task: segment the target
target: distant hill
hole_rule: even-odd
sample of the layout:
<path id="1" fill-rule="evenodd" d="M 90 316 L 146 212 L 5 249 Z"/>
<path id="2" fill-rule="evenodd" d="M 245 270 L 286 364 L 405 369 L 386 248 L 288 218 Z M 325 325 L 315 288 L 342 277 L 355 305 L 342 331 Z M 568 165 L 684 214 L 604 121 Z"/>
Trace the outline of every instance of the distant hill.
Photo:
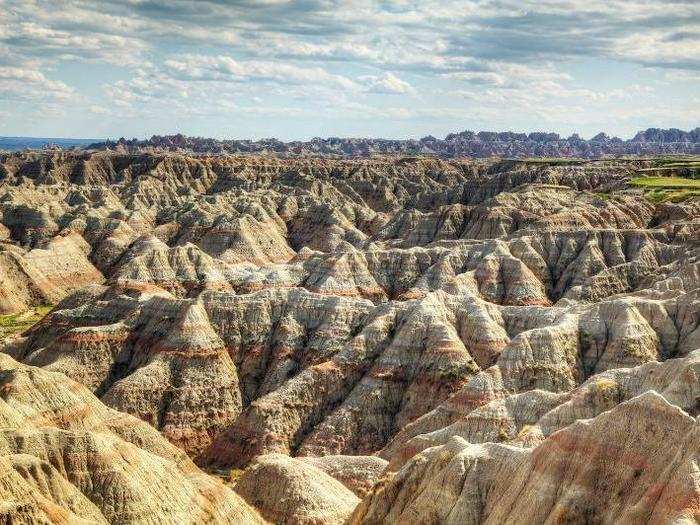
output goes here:
<path id="1" fill-rule="evenodd" d="M 83 147 L 92 143 L 96 142 L 97 139 L 46 138 L 32 137 L 0 137 L 0 150 L 15 151 L 20 151 L 26 149 L 42 149 L 46 147 L 55 146 L 65 149 L 76 147 Z"/>
<path id="2" fill-rule="evenodd" d="M 436 155 L 442 157 L 499 157 L 512 158 L 535 157 L 570 157 L 593 158 L 609 156 L 674 154 L 700 154 L 700 127 L 690 131 L 651 128 L 640 132 L 630 139 L 626 140 L 601 133 L 587 140 L 575 134 L 565 138 L 555 133 L 537 132 L 529 133 L 470 131 L 449 134 L 443 139 L 428 136 L 421 139 L 400 140 L 372 138 L 315 138 L 308 141 L 298 141 L 284 142 L 274 138 L 258 140 L 221 140 L 180 135 L 154 136 L 147 140 L 125 139 L 95 143 L 87 147 L 91 149 L 119 149 L 130 151 L 150 149 L 204 153 L 273 153 L 281 156 L 318 155 L 332 155 L 362 157 L 385 154 L 419 155 Z"/>

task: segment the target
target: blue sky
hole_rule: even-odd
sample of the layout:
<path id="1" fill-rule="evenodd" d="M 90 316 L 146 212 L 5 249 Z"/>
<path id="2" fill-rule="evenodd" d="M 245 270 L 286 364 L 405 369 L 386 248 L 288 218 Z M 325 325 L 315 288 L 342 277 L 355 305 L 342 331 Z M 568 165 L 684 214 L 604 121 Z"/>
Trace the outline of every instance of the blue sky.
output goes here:
<path id="1" fill-rule="evenodd" d="M 602 130 L 625 138 L 646 127 L 696 128 L 700 121 L 700 3 L 696 0 L 542 0 L 443 1 L 211 0 L 157 0 L 69 1 L 0 0 L 0 135 L 71 137 L 139 137 L 176 132 L 221 138 L 257 138 L 274 136 L 285 140 L 327 136 L 421 137 L 465 130 L 555 131 L 565 135 L 576 132 L 587 138 Z"/>

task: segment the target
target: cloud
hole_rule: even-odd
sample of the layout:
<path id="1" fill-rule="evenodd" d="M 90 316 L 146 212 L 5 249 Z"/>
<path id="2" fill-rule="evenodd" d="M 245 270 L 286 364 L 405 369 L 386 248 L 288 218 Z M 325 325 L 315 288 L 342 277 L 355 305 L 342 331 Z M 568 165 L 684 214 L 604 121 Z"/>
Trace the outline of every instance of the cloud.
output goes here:
<path id="1" fill-rule="evenodd" d="M 616 42 L 611 51 L 612 55 L 622 60 L 638 62 L 645 65 L 686 70 L 700 70 L 700 37 L 695 33 L 685 33 L 682 38 L 678 37 L 679 33 L 671 34 L 659 31 L 650 32 L 631 35 Z"/>
<path id="2" fill-rule="evenodd" d="M 107 115 L 112 113 L 109 109 L 102 106 L 96 105 L 91 105 L 87 108 L 89 112 L 97 115 Z"/>
<path id="3" fill-rule="evenodd" d="M 21 22 L 16 24 L 7 24 L 0 35 L 0 41 L 10 48 L 16 54 L 35 58 L 69 60 L 95 60 L 111 63 L 127 64 L 134 63 L 135 57 L 148 46 L 137 38 L 111 34 L 88 32 L 74 32 L 56 29 L 32 22 Z"/>
<path id="4" fill-rule="evenodd" d="M 5 99 L 61 104 L 70 110 L 79 98 L 86 115 L 96 118 L 111 111 L 141 121 L 171 110 L 181 115 L 275 115 L 284 118 L 316 114 L 324 118 L 425 119 L 449 119 L 451 115 L 478 115 L 495 123 L 527 118 L 555 120 L 563 125 L 575 125 L 562 108 L 571 107 L 570 116 L 585 110 L 611 116 L 616 104 L 629 110 L 645 106 L 666 106 L 668 115 L 689 114 L 690 92 L 699 72 L 700 3 L 690 0 L 472 0 L 352 0 L 112 0 L 0 0 L 0 68 L 8 68 L 0 79 L 0 94 Z M 29 108 L 14 110 L 0 100 L 1 109 L 20 122 Z M 630 78 L 606 74 L 625 69 Z M 665 92 L 654 91 L 654 84 L 665 84 Z M 417 112 L 416 106 L 432 109 Z"/>
<path id="5" fill-rule="evenodd" d="M 393 73 L 388 72 L 380 76 L 362 76 L 358 79 L 365 83 L 367 91 L 372 93 L 387 94 L 404 94 L 415 93 L 415 89 L 407 82 L 394 75 Z"/>
<path id="6" fill-rule="evenodd" d="M 404 68 L 416 71 L 460 71 L 487 60 L 516 63 L 569 60 L 578 57 L 603 57 L 655 66 L 697 68 L 697 45 L 700 28 L 700 3 L 680 0 L 632 0 L 628 2 L 593 0 L 583 3 L 572 0 L 440 0 L 419 2 L 358 0 L 351 2 L 328 0 L 172 0 L 166 3 L 153 0 L 117 0 L 108 3 L 95 0 L 0 0 L 0 7 L 8 14 L 0 24 L 0 40 L 27 57 L 40 55 L 73 60 L 99 60 L 137 65 L 145 53 L 157 53 L 161 47 L 174 44 L 183 47 L 205 44 L 242 60 L 269 59 L 353 62 L 392 71 Z"/>
<path id="7" fill-rule="evenodd" d="M 497 8 L 479 18 L 471 31 L 449 33 L 447 54 L 454 56 L 468 55 L 480 59 L 520 62 L 534 62 L 542 60 L 565 60 L 584 57 L 614 58 L 624 61 L 676 67 L 693 67 L 697 54 L 697 42 L 693 45 L 694 35 L 700 25 L 700 4 L 680 1 L 614 2 L 591 1 L 584 4 L 579 2 L 552 0 L 541 2 L 523 0 L 494 2 L 489 5 Z M 679 39 L 688 41 L 688 45 L 671 48 Z M 664 47 L 664 41 L 667 52 L 653 52 L 654 48 Z"/>
<path id="8" fill-rule="evenodd" d="M 131 78 L 104 84 L 103 89 L 111 104 L 120 108 L 132 110 L 138 108 L 153 111 L 162 106 L 177 107 L 184 113 L 203 112 L 213 112 L 215 107 L 227 112 L 244 113 L 251 115 L 257 113 L 290 115 L 301 110 L 292 110 L 288 104 L 308 105 L 308 100 L 312 97 L 316 108 L 335 108 L 349 100 L 356 100 L 372 95 L 406 95 L 416 93 L 411 84 L 392 73 L 377 75 L 361 75 L 354 79 L 329 72 L 320 67 L 294 65 L 281 62 L 250 60 L 239 60 L 223 55 L 213 56 L 188 54 L 167 58 L 161 66 L 148 63 L 136 70 Z M 252 109 L 251 104 L 263 106 L 270 105 L 265 111 Z M 282 110 L 276 108 L 280 100 L 286 102 Z"/>
<path id="9" fill-rule="evenodd" d="M 165 69 L 174 77 L 181 80 L 202 81 L 237 82 L 266 81 L 287 84 L 307 84 L 314 83 L 334 86 L 345 89 L 357 89 L 357 83 L 350 79 L 341 75 L 332 74 L 319 67 L 302 67 L 285 63 L 253 60 L 241 61 L 227 56 L 185 55 L 180 57 L 169 59 L 164 62 Z"/>
<path id="10" fill-rule="evenodd" d="M 0 93 L 5 100 L 26 101 L 62 101 L 70 98 L 75 91 L 63 82 L 48 79 L 41 71 L 19 67 L 0 66 Z"/>

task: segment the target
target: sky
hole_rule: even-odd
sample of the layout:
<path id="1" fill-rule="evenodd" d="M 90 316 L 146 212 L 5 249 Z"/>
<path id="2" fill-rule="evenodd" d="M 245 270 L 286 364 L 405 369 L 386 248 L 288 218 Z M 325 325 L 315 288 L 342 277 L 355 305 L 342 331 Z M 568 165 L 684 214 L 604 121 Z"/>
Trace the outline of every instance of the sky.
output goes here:
<path id="1" fill-rule="evenodd" d="M 694 128 L 700 124 L 700 0 L 498 0 L 424 1 L 300 0 L 110 0 L 0 0 L 0 135 L 96 138 L 139 137 L 174 133 L 221 138 L 255 138 L 306 139 L 317 136 L 412 138 L 468 130 L 576 133 L 587 139 L 601 131 L 625 138 L 646 127 Z"/>

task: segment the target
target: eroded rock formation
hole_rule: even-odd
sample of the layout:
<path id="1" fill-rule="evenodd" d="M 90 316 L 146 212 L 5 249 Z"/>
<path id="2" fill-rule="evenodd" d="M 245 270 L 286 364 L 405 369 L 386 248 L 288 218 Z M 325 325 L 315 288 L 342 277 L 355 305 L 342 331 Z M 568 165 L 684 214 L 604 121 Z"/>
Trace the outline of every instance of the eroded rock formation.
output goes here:
<path id="1" fill-rule="evenodd" d="M 690 521 L 697 509 L 696 451 L 689 444 L 700 412 L 698 366 L 700 343 L 700 205 L 696 199 L 657 204 L 626 183 L 640 168 L 650 167 L 651 159 L 565 163 L 399 157 L 352 159 L 202 156 L 165 153 L 55 152 L 1 155 L 0 306 L 4 314 L 45 303 L 57 303 L 49 315 L 31 329 L 5 342 L 2 352 L 50 377 L 71 377 L 111 408 L 140 418 L 139 428 L 155 429 L 202 467 L 220 472 L 248 466 L 235 488 L 269 520 L 292 523 L 342 522 L 353 512 L 354 522 L 526 522 L 552 522 L 583 513 L 595 521 L 653 522 L 663 511 Z M 73 512 L 85 508 L 65 485 L 52 474 L 54 504 Z M 596 444 L 621 440 L 621 454 L 636 458 L 632 476 Z M 678 434 L 662 452 L 655 453 L 672 427 Z M 87 512 L 114 522 L 99 506 Z M 663 491 L 651 482 L 656 476 L 667 481 Z M 610 479 L 608 486 L 589 486 L 594 479 Z M 626 437 L 616 419 L 635 429 Z M 525 511 L 537 499 L 548 503 Z M 558 483 L 562 492 L 546 492 Z"/>
<path id="2" fill-rule="evenodd" d="M 466 131 L 448 134 L 443 140 L 429 135 L 418 140 L 395 140 L 364 138 L 317 138 L 304 142 L 300 141 L 284 142 L 276 139 L 248 140 L 220 140 L 179 135 L 155 136 L 143 141 L 123 139 L 91 144 L 88 148 L 107 148 L 136 151 L 151 148 L 162 150 L 226 153 L 274 153 L 280 155 L 336 155 L 369 156 L 375 154 L 398 154 L 409 155 L 426 154 L 447 157 L 469 156 L 476 157 L 598 157 L 608 155 L 631 155 L 673 153 L 700 153 L 700 128 L 689 130 L 649 128 L 636 134 L 633 138 L 626 140 L 600 133 L 588 140 L 582 138 L 577 134 L 564 138 L 555 133 L 535 132 L 529 134 L 508 132 L 478 132 Z"/>
<path id="3" fill-rule="evenodd" d="M 597 523 L 691 523 L 698 520 L 700 498 L 697 465 L 700 427 L 695 419 L 651 390 L 592 419 L 578 421 L 551 436 L 536 448 L 526 449 L 496 443 L 472 444 L 455 435 L 445 445 L 431 448 L 416 456 L 397 473 L 381 480 L 354 513 L 349 523 L 444 523 L 448 524 L 561 523 L 586 521 Z"/>
<path id="4" fill-rule="evenodd" d="M 259 509 L 262 515 L 271 522 L 283 525 L 310 525 L 321 523 L 342 525 L 359 502 L 359 498 L 338 481 L 313 465 L 282 454 L 269 454 L 257 458 L 245 471 L 236 484 L 236 491 L 252 505 Z"/>
<path id="5" fill-rule="evenodd" d="M 0 498 L 0 518 L 7 523 L 149 523 L 156 517 L 159 523 L 264 523 L 259 515 L 223 483 L 199 470 L 183 451 L 172 445 L 152 427 L 136 418 L 106 407 L 85 387 L 60 374 L 21 364 L 0 353 Z"/>

